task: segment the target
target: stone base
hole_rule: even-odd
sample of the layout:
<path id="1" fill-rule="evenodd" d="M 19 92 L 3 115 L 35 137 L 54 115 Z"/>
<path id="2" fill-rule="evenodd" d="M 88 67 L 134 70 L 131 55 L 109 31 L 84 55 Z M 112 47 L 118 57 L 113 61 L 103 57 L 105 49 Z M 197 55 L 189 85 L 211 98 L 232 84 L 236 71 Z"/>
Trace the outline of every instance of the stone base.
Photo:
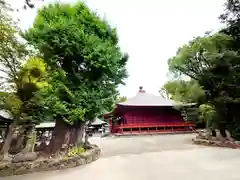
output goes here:
<path id="1" fill-rule="evenodd" d="M 13 175 L 27 174 L 28 173 L 46 171 L 57 170 L 69 168 L 87 164 L 94 161 L 98 159 L 101 151 L 97 146 L 93 145 L 93 148 L 85 152 L 78 156 L 72 157 L 68 157 L 60 159 L 47 159 L 31 161 L 20 162 L 14 163 L 0 162 L 0 177 L 8 176 Z"/>
<path id="2" fill-rule="evenodd" d="M 210 140 L 202 139 L 195 139 L 197 138 L 193 139 L 193 143 L 199 145 L 211 146 L 218 147 L 222 147 L 236 149 L 240 149 L 240 142 L 223 141 Z"/>

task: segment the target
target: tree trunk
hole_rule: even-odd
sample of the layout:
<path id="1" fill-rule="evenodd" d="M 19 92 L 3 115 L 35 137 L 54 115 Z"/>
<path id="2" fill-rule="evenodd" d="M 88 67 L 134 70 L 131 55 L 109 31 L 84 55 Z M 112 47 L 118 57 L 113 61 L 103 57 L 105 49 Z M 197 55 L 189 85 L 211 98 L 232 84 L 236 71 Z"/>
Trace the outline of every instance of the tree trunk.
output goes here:
<path id="1" fill-rule="evenodd" d="M 9 155 L 8 157 L 9 153 L 8 152 L 10 148 L 10 146 L 12 139 L 13 134 L 17 125 L 18 120 L 16 119 L 14 120 L 13 121 L 9 127 L 7 135 L 4 142 L 3 148 L 2 148 L 0 153 L 3 155 L 3 160 L 9 160 Z"/>
<path id="2" fill-rule="evenodd" d="M 30 127 L 28 128 L 26 137 L 27 139 L 26 145 L 22 152 L 26 153 L 29 152 L 33 152 L 34 150 L 36 139 L 36 135 L 35 126 Z"/>
<path id="3" fill-rule="evenodd" d="M 3 140 L 4 142 L 7 137 L 9 130 L 9 128 L 11 124 L 10 125 L 8 124 L 6 129 L 4 133 L 4 138 Z"/>
<path id="4" fill-rule="evenodd" d="M 68 146 L 72 147 L 73 145 L 74 147 L 77 139 L 77 131 L 78 129 L 76 125 L 74 125 L 70 127 L 69 132 L 70 132 L 69 135 L 69 139 Z"/>
<path id="5" fill-rule="evenodd" d="M 90 148 L 90 144 L 88 140 L 88 136 L 89 137 L 87 132 L 85 132 L 84 141 L 84 149 L 89 149 Z"/>
<path id="6" fill-rule="evenodd" d="M 75 144 L 77 146 L 82 146 L 83 145 L 83 141 L 84 127 L 84 123 L 79 123 L 77 130 L 77 138 Z"/>
<path id="7" fill-rule="evenodd" d="M 25 136 L 25 134 L 23 133 L 21 133 L 18 138 L 17 141 L 16 146 L 13 148 L 17 151 L 18 151 L 22 149 L 23 144 Z"/>
<path id="8" fill-rule="evenodd" d="M 19 152 L 25 147 L 26 143 L 25 144 L 26 140 L 26 135 L 27 137 L 26 131 L 24 127 L 22 127 L 22 132 L 20 132 L 20 134 L 17 139 L 17 141 L 15 147 L 11 147 L 10 149 L 14 148 L 13 149 L 17 154 Z"/>
<path id="9" fill-rule="evenodd" d="M 57 119 L 56 122 L 54 130 L 46 153 L 54 154 L 60 152 L 61 149 L 66 139 L 66 136 L 69 131 L 69 125 L 61 119 Z"/>
<path id="10" fill-rule="evenodd" d="M 88 134 L 88 127 L 90 123 L 88 123 L 85 125 L 84 132 L 85 130 L 84 143 L 84 148 L 87 149 L 88 149 L 90 142 L 89 144 L 88 137 L 89 137 Z"/>
<path id="11" fill-rule="evenodd" d="M 87 131 L 85 131 L 84 142 L 85 145 L 88 144 L 88 135 Z"/>
<path id="12" fill-rule="evenodd" d="M 217 127 L 218 128 L 220 132 L 223 137 L 226 137 L 225 130 L 226 130 L 228 115 L 227 117 L 228 109 L 226 108 L 226 104 L 225 104 L 221 102 L 222 103 L 218 103 L 215 107 L 216 107 L 217 117 L 218 118 Z"/>
<path id="13" fill-rule="evenodd" d="M 83 137 L 84 127 L 84 123 L 80 122 L 82 123 L 76 123 L 73 125 L 69 127 L 69 137 L 68 146 L 79 146 L 83 145 Z"/>

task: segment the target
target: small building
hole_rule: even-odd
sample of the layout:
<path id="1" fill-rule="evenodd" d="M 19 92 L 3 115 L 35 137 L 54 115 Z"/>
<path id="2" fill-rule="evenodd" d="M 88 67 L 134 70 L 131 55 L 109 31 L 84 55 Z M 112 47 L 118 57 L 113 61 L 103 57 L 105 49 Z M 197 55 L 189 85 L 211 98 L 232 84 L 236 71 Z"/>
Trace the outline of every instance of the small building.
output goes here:
<path id="1" fill-rule="evenodd" d="M 37 125 L 36 124 L 36 129 L 40 130 L 44 129 L 44 130 L 48 129 L 46 130 L 53 130 L 55 126 L 55 122 L 44 122 L 42 123 L 41 123 Z"/>
<path id="2" fill-rule="evenodd" d="M 36 126 L 36 130 L 39 132 L 50 132 L 54 131 L 55 126 L 55 122 L 45 122 L 41 123 L 37 125 Z M 89 130 L 90 128 L 92 132 L 93 131 L 95 132 L 99 131 L 99 129 L 102 129 L 107 123 L 104 121 L 98 118 L 95 118 L 90 124 Z"/>
<path id="3" fill-rule="evenodd" d="M 109 119 L 110 127 L 112 133 L 122 133 L 120 134 L 128 133 L 132 133 L 165 132 L 186 132 L 195 130 L 195 125 L 190 122 L 186 122 L 182 116 L 180 111 L 176 107 L 180 106 L 184 106 L 184 104 L 176 102 L 172 100 L 162 98 L 162 97 L 147 93 L 140 87 L 139 91 L 135 97 L 131 98 L 124 102 L 118 103 L 117 102 L 116 107 L 113 112 L 104 115 L 104 117 Z"/>
<path id="4" fill-rule="evenodd" d="M 94 132 L 99 132 L 99 130 L 104 128 L 104 127 L 107 123 L 104 121 L 98 118 L 95 118 L 93 122 L 90 124 Z"/>
<path id="5" fill-rule="evenodd" d="M 12 122 L 13 121 L 12 118 L 7 111 L 3 110 L 0 110 L 0 129 L 4 129 L 8 128 L 8 127 Z"/>
<path id="6" fill-rule="evenodd" d="M 7 111 L 3 110 L 0 110 L 0 142 L 2 142 L 4 138 L 7 134 L 9 126 L 12 122 L 13 121 L 12 118 Z"/>

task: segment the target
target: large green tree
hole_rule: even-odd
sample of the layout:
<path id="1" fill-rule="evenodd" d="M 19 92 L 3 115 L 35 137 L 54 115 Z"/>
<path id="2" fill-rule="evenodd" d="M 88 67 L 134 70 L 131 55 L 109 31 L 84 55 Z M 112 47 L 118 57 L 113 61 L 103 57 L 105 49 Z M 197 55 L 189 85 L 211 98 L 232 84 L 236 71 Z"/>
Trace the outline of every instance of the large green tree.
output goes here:
<path id="1" fill-rule="evenodd" d="M 68 143 L 78 145 L 81 143 L 82 135 L 82 128 L 85 122 L 93 119 L 104 111 L 108 105 L 113 103 L 117 94 L 117 88 L 119 84 L 123 84 L 123 80 L 126 76 L 126 72 L 125 65 L 129 57 L 122 53 L 118 45 L 118 39 L 116 29 L 112 28 L 107 22 L 99 17 L 84 4 L 80 2 L 74 5 L 64 4 L 51 4 L 40 9 L 33 25 L 24 36 L 28 42 L 41 52 L 48 67 L 49 75 L 48 79 L 50 86 L 42 92 L 43 97 L 43 103 L 48 107 L 56 120 L 56 125 L 52 140 L 50 144 L 50 152 L 58 152 L 63 144 Z M 70 140 L 66 142 L 66 135 L 70 134 Z M 70 133 L 67 130 L 69 126 L 73 127 Z"/>
<path id="2" fill-rule="evenodd" d="M 13 87 L 12 92 L 7 92 L 1 93 L 0 100 L 0 108 L 6 111 L 12 117 L 12 122 L 8 130 L 8 134 L 4 140 L 4 144 L 2 149 L 2 153 L 4 153 L 6 160 L 8 152 L 11 142 L 12 138 L 13 131 L 14 132 L 17 125 L 23 127 L 24 131 L 26 130 L 30 133 L 35 124 L 39 124 L 42 119 L 41 112 L 43 109 L 43 107 L 38 105 L 37 99 L 36 99 L 35 95 L 41 88 L 45 88 L 47 85 L 45 81 L 44 82 L 45 76 L 45 65 L 41 59 L 37 58 L 30 58 L 17 69 L 17 81 L 10 78 L 11 87 Z M 14 65 L 10 66 L 14 68 Z M 6 81 L 5 84 L 9 84 Z"/>
<path id="3" fill-rule="evenodd" d="M 239 39 L 240 41 L 240 1 L 238 0 L 227 0 L 225 7 L 226 7 L 224 12 L 220 17 L 221 20 L 225 23 L 226 27 L 221 32 L 231 37 L 230 46 L 231 48 L 235 53 L 232 59 L 234 60 L 233 63 L 234 66 L 229 70 L 233 69 L 232 73 L 233 77 L 232 77 L 230 85 L 231 85 L 231 89 L 236 89 L 232 92 L 235 93 L 234 99 L 235 99 L 234 103 L 228 104 L 229 114 L 229 116 L 233 118 L 234 130 L 234 134 L 237 134 L 238 137 L 240 137 L 240 126 L 239 124 L 240 114 L 238 109 L 240 108 L 240 75 L 239 77 L 240 69 L 240 65 L 239 67 L 240 62 L 239 58 L 240 50 Z"/>
<path id="4" fill-rule="evenodd" d="M 14 132 L 16 127 L 20 124 L 36 122 L 39 112 L 36 108 L 36 104 L 33 100 L 35 92 L 42 88 L 44 84 L 40 82 L 42 82 L 45 70 L 45 66 L 43 62 L 37 58 L 31 58 L 26 62 L 27 57 L 31 56 L 30 52 L 27 47 L 25 43 L 21 40 L 20 35 L 21 34 L 17 24 L 9 15 L 12 10 L 8 3 L 5 1 L 0 1 L 0 36 L 1 40 L 0 47 L 0 71 L 1 83 L 0 87 L 3 92 L 0 97 L 0 108 L 5 110 L 11 116 L 13 120 L 8 129 L 6 138 L 4 140 L 4 144 L 0 154 L 4 154 L 4 159 L 8 158 L 8 152 L 12 140 L 12 136 Z"/>
<path id="5" fill-rule="evenodd" d="M 240 124 L 236 120 L 238 116 L 236 109 L 238 106 L 240 94 L 239 88 L 240 80 L 239 75 L 240 69 L 239 68 L 240 57 L 238 53 L 233 48 L 233 39 L 232 37 L 222 33 L 217 33 L 215 34 L 207 34 L 203 37 L 199 37 L 195 38 L 187 44 L 180 48 L 175 56 L 169 60 L 169 70 L 177 76 L 186 75 L 195 80 L 196 80 L 203 89 L 205 93 L 207 102 L 216 108 L 217 115 L 218 115 L 217 121 L 217 126 L 223 133 L 226 128 L 230 130 L 237 138 L 236 131 Z"/>
<path id="6" fill-rule="evenodd" d="M 0 36 L 1 40 L 0 47 L 0 66 L 1 76 L 1 88 L 3 91 L 10 90 L 16 93 L 12 93 L 11 95 L 7 94 L 8 97 L 2 96 L 5 99 L 1 102 L 9 102 L 9 99 L 17 99 L 13 107 L 5 104 L 2 108 L 8 108 L 5 110 L 11 110 L 13 117 L 14 121 L 10 126 L 6 138 L 5 138 L 3 147 L 1 151 L 4 155 L 4 159 L 8 157 L 8 150 L 10 146 L 12 135 L 16 126 L 20 119 L 22 103 L 18 98 L 16 92 L 22 87 L 21 79 L 19 77 L 19 72 L 21 68 L 21 63 L 25 58 L 27 52 L 26 48 L 24 44 L 20 42 L 18 38 L 19 30 L 16 24 L 9 15 L 10 7 L 5 3 L 0 3 Z"/>

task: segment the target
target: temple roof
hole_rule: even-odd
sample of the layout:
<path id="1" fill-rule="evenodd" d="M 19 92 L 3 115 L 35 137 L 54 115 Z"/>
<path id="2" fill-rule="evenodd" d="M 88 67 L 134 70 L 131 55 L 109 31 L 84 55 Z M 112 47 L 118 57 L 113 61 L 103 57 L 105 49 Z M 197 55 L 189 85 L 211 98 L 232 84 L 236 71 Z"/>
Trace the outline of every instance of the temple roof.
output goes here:
<path id="1" fill-rule="evenodd" d="M 42 123 L 38 124 L 40 125 L 36 125 L 37 130 L 39 128 L 54 128 L 55 126 L 55 122 L 44 122 Z"/>
<path id="2" fill-rule="evenodd" d="M 152 94 L 146 93 L 140 86 L 139 92 L 134 97 L 130 98 L 126 101 L 124 102 L 118 103 L 118 105 L 125 106 L 167 106 L 171 107 L 173 106 L 182 105 L 182 104 L 169 99 L 166 99 L 160 96 L 157 96 Z"/>
<path id="3" fill-rule="evenodd" d="M 106 122 L 101 120 L 102 119 L 96 118 L 95 118 L 93 122 L 92 121 L 91 125 L 101 125 L 106 124 Z"/>

